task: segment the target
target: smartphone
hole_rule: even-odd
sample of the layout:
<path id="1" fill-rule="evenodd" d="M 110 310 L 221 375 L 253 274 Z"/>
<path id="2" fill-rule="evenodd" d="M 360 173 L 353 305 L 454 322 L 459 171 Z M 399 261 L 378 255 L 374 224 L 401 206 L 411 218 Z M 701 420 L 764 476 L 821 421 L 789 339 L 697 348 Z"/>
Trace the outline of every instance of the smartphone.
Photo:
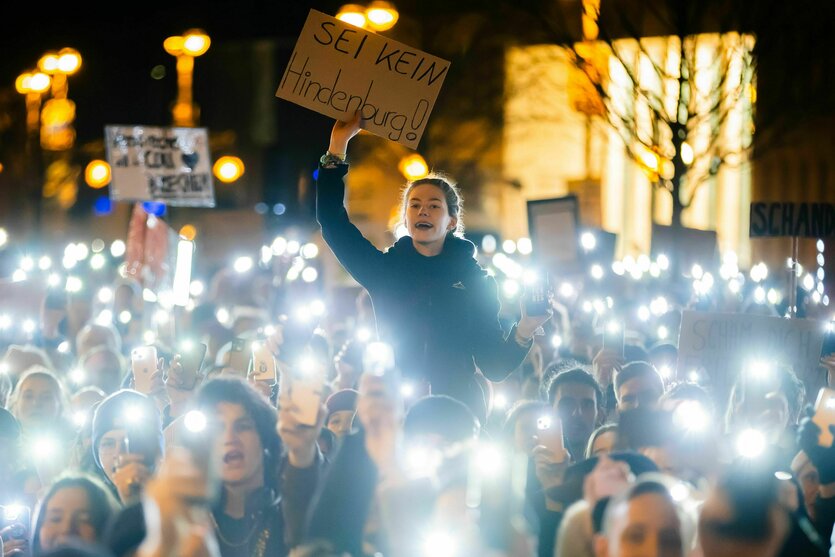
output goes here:
<path id="1" fill-rule="evenodd" d="M 179 351 L 181 367 L 180 371 L 176 374 L 176 381 L 182 389 L 190 390 L 194 388 L 199 377 L 203 362 L 208 348 L 206 344 L 202 343 L 190 343 L 188 344 L 181 344 Z"/>
<path id="2" fill-rule="evenodd" d="M 835 425 L 835 389 L 829 388 L 821 388 L 818 394 L 815 405 L 815 413 L 811 420 L 821 429 L 818 442 L 821 447 L 831 447 L 833 444 L 833 436 L 829 429 L 829 425 Z"/>
<path id="3" fill-rule="evenodd" d="M 325 367 L 308 354 L 301 357 L 290 367 L 288 396 L 296 410 L 296 417 L 301 424 L 311 426 L 316 425 L 320 408 L 324 398 L 326 379 Z"/>
<path id="4" fill-rule="evenodd" d="M 3 536 L 4 541 L 28 539 L 31 526 L 31 508 L 21 505 L 6 505 L 0 507 L 0 530 L 12 526 Z"/>
<path id="5" fill-rule="evenodd" d="M 158 361 L 157 350 L 156 346 L 141 346 L 131 350 L 131 366 L 134 379 L 134 388 L 139 392 L 149 395 L 152 389 L 151 384 L 151 377 L 157 370 L 157 365 Z"/>
<path id="6" fill-rule="evenodd" d="M 623 323 L 619 321 L 613 320 L 606 323 L 603 329 L 603 337 L 602 346 L 604 350 L 610 351 L 615 353 L 622 357 L 624 356 L 625 333 Z"/>
<path id="7" fill-rule="evenodd" d="M 529 292 L 525 302 L 525 309 L 528 316 L 541 316 L 546 315 L 550 305 L 550 277 L 546 272 L 544 280 L 538 280 L 529 287 Z"/>
<path id="8" fill-rule="evenodd" d="M 249 378 L 274 385 L 278 382 L 278 372 L 277 363 L 274 356 L 265 342 L 259 342 L 253 347 L 252 354 L 252 365 L 249 371 Z"/>
<path id="9" fill-rule="evenodd" d="M 237 373 L 245 377 L 248 373 L 250 364 L 251 355 L 251 351 L 248 347 L 248 340 L 241 338 L 236 338 L 232 340 L 230 352 L 229 367 L 233 368 Z"/>
<path id="10" fill-rule="evenodd" d="M 383 342 L 376 341 L 367 344 L 363 353 L 363 372 L 383 378 L 389 397 L 399 398 L 401 395 L 401 383 L 393 349 L 389 344 Z"/>
<path id="11" fill-rule="evenodd" d="M 144 457 L 144 464 L 153 470 L 156 459 L 160 452 L 159 441 L 157 437 L 140 428 L 127 426 L 124 441 L 126 453 L 130 454 L 141 455 Z"/>
<path id="12" fill-rule="evenodd" d="M 564 449 L 564 443 L 561 422 L 557 417 L 550 414 L 544 414 L 537 419 L 537 436 L 538 444 L 542 445 L 556 453 L 561 453 Z"/>

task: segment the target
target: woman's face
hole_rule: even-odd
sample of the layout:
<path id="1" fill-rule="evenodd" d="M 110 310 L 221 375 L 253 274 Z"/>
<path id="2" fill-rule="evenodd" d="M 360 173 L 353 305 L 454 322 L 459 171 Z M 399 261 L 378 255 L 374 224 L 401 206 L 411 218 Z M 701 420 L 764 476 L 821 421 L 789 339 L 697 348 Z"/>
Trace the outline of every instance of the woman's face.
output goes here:
<path id="1" fill-rule="evenodd" d="M 330 415 L 327 422 L 326 427 L 338 437 L 342 437 L 350 432 L 352 427 L 355 412 L 350 410 L 346 410 L 344 411 L 337 411 Z"/>
<path id="2" fill-rule="evenodd" d="M 57 491 L 48 502 L 44 510 L 44 519 L 39 530 L 41 546 L 45 550 L 52 549 L 72 539 L 80 539 L 86 542 L 93 543 L 97 542 L 97 532 L 91 522 L 91 506 L 86 491 L 80 487 L 66 487 Z"/>
<path id="3" fill-rule="evenodd" d="M 235 485 L 242 485 L 252 487 L 260 487 L 263 483 L 264 470 L 263 447 L 261 440 L 257 431 L 255 422 L 242 405 L 234 403 L 221 402 L 216 407 L 216 412 L 214 417 L 217 421 L 216 425 L 220 434 L 217 438 L 217 454 L 221 460 L 220 464 L 221 478 L 224 483 Z"/>
<path id="4" fill-rule="evenodd" d="M 443 191 L 439 187 L 432 184 L 421 184 L 412 188 L 408 197 L 405 214 L 405 223 L 410 236 L 414 242 L 425 244 L 432 244 L 443 241 L 449 231 L 455 227 L 457 219 L 449 216 L 449 209 Z"/>
<path id="5" fill-rule="evenodd" d="M 16 412 L 16 416 L 23 426 L 27 427 L 54 424 L 58 418 L 61 410 L 60 395 L 55 385 L 51 380 L 41 377 L 34 376 L 25 379 L 21 387 Z"/>
<path id="6" fill-rule="evenodd" d="M 591 456 L 599 456 L 603 454 L 610 454 L 613 450 L 618 435 L 613 431 L 607 431 L 598 435 L 595 439 L 592 445 Z"/>
<path id="7" fill-rule="evenodd" d="M 664 496 L 654 493 L 646 493 L 637 496 L 630 500 L 625 511 L 619 514 L 615 522 L 612 535 L 609 539 L 608 557 L 635 557 L 651 555 L 661 557 L 681 557 L 684 553 L 680 526 L 676 511 Z"/>
<path id="8" fill-rule="evenodd" d="M 121 455 L 126 453 L 126 441 L 127 434 L 126 430 L 121 428 L 107 431 L 100 440 L 98 446 L 98 454 L 101 467 L 103 471 L 110 481 L 113 481 L 113 476 L 115 473 L 115 468 Z"/>

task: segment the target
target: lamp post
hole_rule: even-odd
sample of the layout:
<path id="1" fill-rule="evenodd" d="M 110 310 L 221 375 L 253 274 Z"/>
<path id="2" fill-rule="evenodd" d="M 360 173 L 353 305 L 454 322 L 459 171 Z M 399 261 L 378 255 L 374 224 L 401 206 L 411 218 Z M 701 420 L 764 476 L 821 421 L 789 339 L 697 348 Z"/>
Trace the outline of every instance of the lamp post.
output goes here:
<path id="1" fill-rule="evenodd" d="M 65 48 L 56 53 L 48 53 L 42 56 L 38 62 L 38 66 L 41 71 L 51 76 L 51 98 L 44 104 L 41 116 L 41 145 L 44 149 L 52 151 L 63 151 L 72 148 L 75 140 L 75 131 L 72 124 L 75 118 L 75 104 L 68 97 L 68 76 L 75 74 L 81 67 L 82 60 L 80 54 L 75 49 Z"/>
<path id="2" fill-rule="evenodd" d="M 389 2 L 380 0 L 374 0 L 366 6 L 358 4 L 346 4 L 341 7 L 335 18 L 355 26 L 368 29 L 372 31 L 379 32 L 390 30 L 397 22 L 399 18 L 399 14 L 394 5 Z"/>
<path id="3" fill-rule="evenodd" d="M 50 88 L 52 80 L 50 76 L 44 72 L 34 71 L 25 72 L 18 76 L 15 83 L 16 91 L 25 96 L 26 110 L 26 137 L 24 154 L 27 171 L 31 185 L 28 189 L 28 195 L 32 201 L 35 208 L 34 218 L 36 230 L 39 230 L 40 222 L 40 210 L 42 163 L 38 140 L 38 135 L 40 127 L 40 113 L 43 96 Z"/>
<path id="4" fill-rule="evenodd" d="M 177 98 L 172 108 L 172 115 L 173 125 L 179 127 L 195 127 L 199 120 L 199 106 L 193 102 L 193 79 L 194 59 L 207 51 L 211 43 L 209 36 L 203 31 L 199 29 L 192 29 L 187 31 L 181 36 L 171 36 L 164 40 L 163 47 L 165 51 L 176 58 L 176 64 L 178 91 Z"/>

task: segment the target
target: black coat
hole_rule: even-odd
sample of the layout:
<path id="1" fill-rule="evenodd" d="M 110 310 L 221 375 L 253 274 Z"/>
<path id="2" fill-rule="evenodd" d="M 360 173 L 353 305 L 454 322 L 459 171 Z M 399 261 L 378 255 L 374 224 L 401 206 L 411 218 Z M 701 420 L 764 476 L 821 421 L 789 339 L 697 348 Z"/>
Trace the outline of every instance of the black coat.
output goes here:
<path id="1" fill-rule="evenodd" d="M 477 367 L 489 380 L 502 381 L 522 363 L 530 346 L 520 346 L 515 340 L 515 326 L 506 334 L 499 320 L 500 305 L 497 283 L 475 259 L 475 247 L 472 242 L 449 234 L 440 255 L 429 257 L 417 253 L 409 236 L 403 237 L 387 250 L 381 251 L 368 241 L 350 221 L 344 206 L 346 164 L 332 169 L 320 167 L 317 182 L 317 218 L 322 228 L 323 238 L 339 261 L 355 280 L 368 291 L 373 304 L 379 338 L 393 346 L 397 365 L 406 378 L 429 381 L 433 394 L 446 394 L 467 403 L 480 417 L 484 416 L 484 396 L 474 376 Z"/>

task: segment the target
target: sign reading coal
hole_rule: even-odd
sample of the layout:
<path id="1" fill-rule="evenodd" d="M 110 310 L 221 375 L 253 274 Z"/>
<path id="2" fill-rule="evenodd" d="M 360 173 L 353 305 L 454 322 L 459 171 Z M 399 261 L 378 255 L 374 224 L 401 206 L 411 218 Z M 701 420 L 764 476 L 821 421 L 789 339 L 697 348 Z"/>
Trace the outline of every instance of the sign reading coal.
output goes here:
<path id="1" fill-rule="evenodd" d="M 105 126 L 105 141 L 107 158 L 112 170 L 112 181 L 110 187 L 110 198 L 117 201 L 148 201 L 163 202 L 173 206 L 214 207 L 215 203 L 207 130 L 203 128 L 176 128 L 137 126 Z"/>
<path id="2" fill-rule="evenodd" d="M 276 96 L 335 119 L 346 121 L 357 111 L 361 112 L 364 129 L 413 149 L 417 148 L 449 67 L 449 62 L 401 43 L 343 22 L 316 10 L 311 9 L 276 92 Z"/>
<path id="3" fill-rule="evenodd" d="M 731 386 L 741 371 L 755 362 L 770 364 L 779 363 L 790 366 L 807 387 L 807 391 L 816 393 L 825 377 L 819 366 L 821 348 L 825 331 L 825 323 L 808 319 L 790 319 L 752 314 L 683 311 L 679 339 L 677 372 L 681 380 L 691 379 L 691 374 L 695 372 L 702 383 L 708 382 L 720 398 L 730 393 Z"/>
<path id="4" fill-rule="evenodd" d="M 755 202 L 751 204 L 749 232 L 749 237 L 788 237 L 825 238 L 835 236 L 835 205 L 820 203 Z"/>

